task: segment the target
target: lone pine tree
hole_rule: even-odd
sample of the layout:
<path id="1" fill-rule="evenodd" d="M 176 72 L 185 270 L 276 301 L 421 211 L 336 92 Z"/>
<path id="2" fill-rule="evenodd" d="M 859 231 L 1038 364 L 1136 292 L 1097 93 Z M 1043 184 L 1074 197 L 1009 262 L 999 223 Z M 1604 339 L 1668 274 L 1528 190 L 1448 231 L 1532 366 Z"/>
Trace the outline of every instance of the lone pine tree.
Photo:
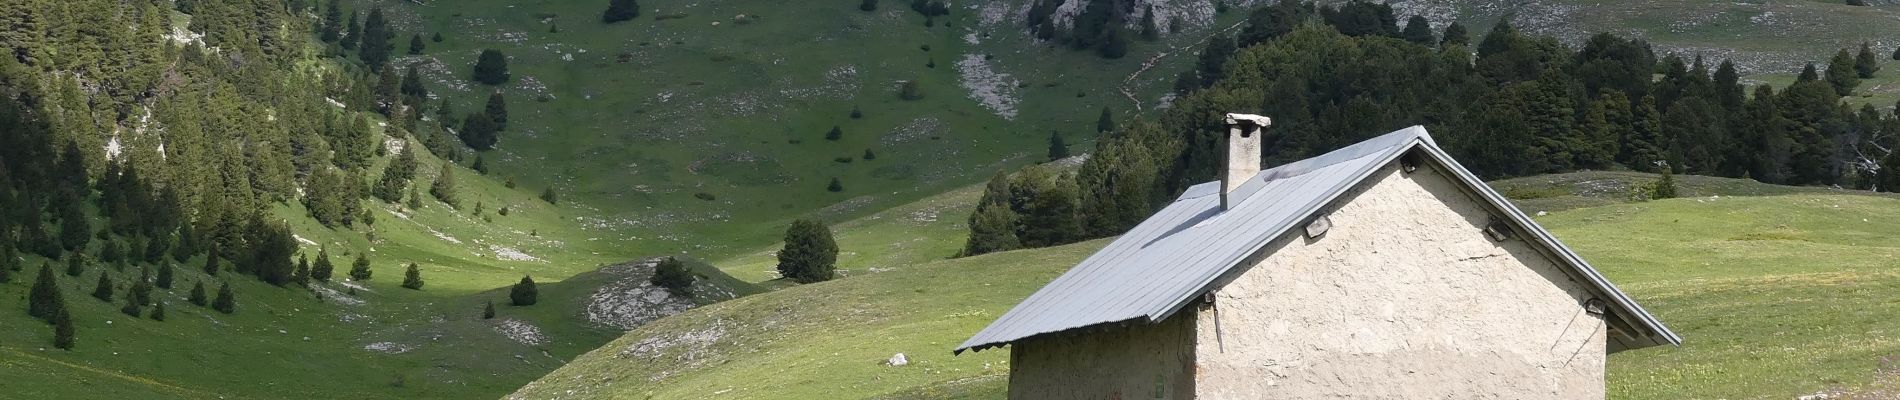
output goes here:
<path id="1" fill-rule="evenodd" d="M 425 283 L 420 274 L 419 267 L 416 263 L 410 263 L 406 271 L 404 280 L 401 284 L 401 287 L 414 290 L 421 290 Z"/>
<path id="2" fill-rule="evenodd" d="M 43 265 L 30 291 L 28 302 L 28 312 L 29 316 L 48 322 L 53 322 L 54 316 L 64 308 L 64 301 L 52 269 L 50 264 Z"/>
<path id="3" fill-rule="evenodd" d="M 234 313 L 236 304 L 235 295 L 228 282 L 222 283 L 216 298 L 212 303 L 211 307 L 221 313 L 230 314 Z"/>
<path id="4" fill-rule="evenodd" d="M 207 305 L 207 294 L 202 281 L 195 282 L 189 294 L 188 301 L 190 303 L 201 307 Z"/>
<path id="5" fill-rule="evenodd" d="M 352 281 L 366 281 L 372 279 L 373 272 L 370 268 L 370 262 L 365 253 L 359 253 L 358 257 L 353 261 L 351 270 L 348 272 Z"/>
<path id="6" fill-rule="evenodd" d="M 441 165 L 438 176 L 430 188 L 430 194 L 436 199 L 452 208 L 459 208 L 459 204 L 456 192 L 456 187 L 451 166 L 451 163 L 445 161 Z"/>
<path id="7" fill-rule="evenodd" d="M 110 303 L 113 299 L 114 291 L 111 280 L 109 278 L 109 273 L 102 271 L 99 276 L 92 296 L 102 301 Z"/>
<path id="8" fill-rule="evenodd" d="M 538 300 L 538 289 L 536 283 L 532 280 L 530 276 L 524 276 L 521 280 L 512 287 L 510 291 L 510 296 L 511 304 L 515 306 L 526 306 L 535 304 Z"/>
<path id="9" fill-rule="evenodd" d="M 155 321 L 164 321 L 166 317 L 166 308 L 164 302 L 159 302 L 153 306 L 153 309 L 148 317 Z"/>
<path id="10" fill-rule="evenodd" d="M 334 266 L 329 255 L 327 253 L 327 246 L 320 248 L 316 259 L 312 264 L 310 271 L 310 278 L 317 281 L 324 282 L 328 282 L 333 274 Z"/>
<path id="11" fill-rule="evenodd" d="M 1050 138 L 1048 140 L 1047 161 L 1056 161 L 1070 156 L 1069 150 L 1061 134 L 1057 131 L 1052 130 Z"/>
<path id="12" fill-rule="evenodd" d="M 70 350 L 74 347 L 76 341 L 75 334 L 75 329 L 71 317 L 70 312 L 63 307 L 60 307 L 53 318 L 53 324 L 55 325 L 54 336 L 54 346 L 59 349 Z"/>
<path id="13" fill-rule="evenodd" d="M 492 49 L 484 49 L 480 54 L 476 63 L 473 68 L 472 79 L 483 84 L 497 85 L 507 82 L 510 78 L 506 56 L 498 50 Z"/>
<path id="14" fill-rule="evenodd" d="M 828 227 L 816 220 L 800 219 L 794 221 L 785 232 L 783 249 L 777 255 L 777 269 L 783 277 L 802 283 L 811 283 L 833 279 L 838 248 Z"/>
<path id="15" fill-rule="evenodd" d="M 482 313 L 482 319 L 491 319 L 495 317 L 496 313 L 493 300 L 487 301 Z"/>

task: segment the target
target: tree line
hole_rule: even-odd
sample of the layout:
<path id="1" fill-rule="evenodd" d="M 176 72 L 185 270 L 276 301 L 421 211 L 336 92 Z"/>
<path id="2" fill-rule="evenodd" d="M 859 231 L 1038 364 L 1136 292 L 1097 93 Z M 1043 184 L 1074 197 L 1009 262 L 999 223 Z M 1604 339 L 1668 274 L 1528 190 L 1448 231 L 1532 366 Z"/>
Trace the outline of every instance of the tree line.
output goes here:
<path id="1" fill-rule="evenodd" d="M 1038 166 L 993 179 L 970 219 L 971 234 L 963 255 L 1058 244 L 1119 234 L 1141 221 L 1190 185 L 1218 178 L 1225 129 L 1219 116 L 1230 111 L 1257 113 L 1275 118 L 1263 141 L 1264 165 L 1271 166 L 1306 158 L 1406 126 L 1423 124 L 1460 163 L 1486 179 L 1593 169 L 1620 169 L 1746 178 L 1773 184 L 1846 186 L 1887 191 L 1900 190 L 1900 155 L 1892 151 L 1900 134 L 1900 118 L 1869 105 L 1854 107 L 1841 100 L 1880 69 L 1871 48 L 1842 49 L 1822 65 L 1808 64 L 1787 87 L 1744 84 L 1735 64 L 1691 55 L 1657 54 L 1647 42 L 1606 33 L 1594 35 L 1574 50 L 1551 38 L 1526 35 L 1501 20 L 1472 47 L 1464 27 L 1453 21 L 1435 35 L 1425 17 L 1410 17 L 1401 28 L 1388 5 L 1356 1 L 1332 7 L 1288 1 L 1254 10 L 1237 36 L 1210 38 L 1193 67 L 1176 79 L 1177 97 L 1160 113 L 1119 124 L 1100 138 L 1091 157 L 1072 173 Z"/>

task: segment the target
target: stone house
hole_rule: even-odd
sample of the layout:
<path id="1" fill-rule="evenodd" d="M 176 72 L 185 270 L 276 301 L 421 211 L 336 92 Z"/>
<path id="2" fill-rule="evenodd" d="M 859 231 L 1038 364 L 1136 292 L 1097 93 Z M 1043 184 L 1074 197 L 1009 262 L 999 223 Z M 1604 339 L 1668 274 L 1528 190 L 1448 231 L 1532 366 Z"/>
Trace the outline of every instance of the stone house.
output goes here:
<path id="1" fill-rule="evenodd" d="M 1568 399 L 1605 397 L 1605 357 L 1612 352 L 1679 343 L 1681 339 L 1518 209 L 1449 157 L 1420 126 L 1403 129 L 1313 158 L 1262 171 L 1259 163 L 1265 117 L 1229 114 L 1227 171 L 1222 180 L 1193 186 L 1171 204 L 1045 286 L 955 349 L 958 353 L 1010 345 L 1010 399 L 1486 398 L 1505 399 Z"/>

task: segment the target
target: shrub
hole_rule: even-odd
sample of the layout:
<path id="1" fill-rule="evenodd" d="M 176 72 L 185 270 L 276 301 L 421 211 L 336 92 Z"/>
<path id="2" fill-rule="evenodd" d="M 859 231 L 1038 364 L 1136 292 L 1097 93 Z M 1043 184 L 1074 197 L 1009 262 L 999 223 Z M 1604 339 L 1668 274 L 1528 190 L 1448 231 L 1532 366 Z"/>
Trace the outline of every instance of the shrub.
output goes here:
<path id="1" fill-rule="evenodd" d="M 699 192 L 694 194 L 694 197 L 701 200 L 710 201 L 716 200 L 716 197 L 712 194 L 704 192 Z"/>
<path id="2" fill-rule="evenodd" d="M 800 219 L 793 222 L 786 232 L 783 247 L 777 256 L 778 261 L 777 268 L 781 275 L 789 279 L 802 283 L 818 282 L 832 279 L 835 272 L 835 265 L 838 249 L 831 232 L 824 224 L 813 220 Z"/>
<path id="3" fill-rule="evenodd" d="M 650 279 L 652 284 L 666 289 L 676 295 L 691 297 L 690 289 L 695 279 L 694 275 L 688 271 L 683 263 L 672 257 L 668 257 L 656 264 L 654 273 Z"/>
<path id="4" fill-rule="evenodd" d="M 415 290 L 421 290 L 425 283 L 420 274 L 419 267 L 416 263 L 410 263 L 405 273 L 405 278 L 400 287 Z"/>
<path id="5" fill-rule="evenodd" d="M 530 276 L 524 276 L 520 281 L 511 288 L 510 295 L 510 299 L 513 306 L 526 306 L 538 303 L 538 289 L 536 283 L 532 280 Z"/>

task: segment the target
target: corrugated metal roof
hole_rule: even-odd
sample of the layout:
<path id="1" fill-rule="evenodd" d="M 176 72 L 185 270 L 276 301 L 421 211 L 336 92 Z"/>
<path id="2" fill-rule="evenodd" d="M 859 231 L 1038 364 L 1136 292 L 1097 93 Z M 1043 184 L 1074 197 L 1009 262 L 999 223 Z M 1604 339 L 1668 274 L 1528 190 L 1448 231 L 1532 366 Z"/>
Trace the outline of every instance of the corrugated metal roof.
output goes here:
<path id="1" fill-rule="evenodd" d="M 955 351 L 995 347 L 1028 337 L 1086 327 L 1123 322 L 1153 323 L 1166 318 L 1214 286 L 1215 281 L 1271 240 L 1287 232 L 1382 167 L 1418 147 L 1511 219 L 1533 242 L 1541 244 L 1593 286 L 1611 307 L 1611 312 L 1633 327 L 1633 342 L 1612 341 L 1613 350 L 1679 343 L 1679 339 L 1540 227 L 1439 150 L 1423 127 L 1413 126 L 1315 157 L 1266 170 L 1234 190 L 1238 201 L 1230 210 L 1221 210 L 1218 181 L 1193 186 L 1171 204 L 1054 280 L 959 346 Z"/>

